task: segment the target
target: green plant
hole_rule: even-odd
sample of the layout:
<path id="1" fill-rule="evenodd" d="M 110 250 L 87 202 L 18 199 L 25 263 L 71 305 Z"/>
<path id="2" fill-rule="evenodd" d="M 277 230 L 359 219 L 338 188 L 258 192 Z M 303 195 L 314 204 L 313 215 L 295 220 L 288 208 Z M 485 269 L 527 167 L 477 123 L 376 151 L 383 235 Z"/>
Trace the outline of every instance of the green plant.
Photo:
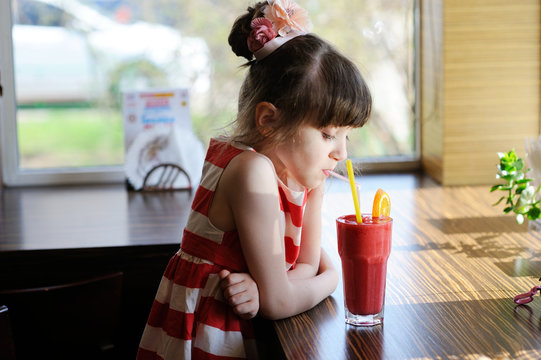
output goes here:
<path id="1" fill-rule="evenodd" d="M 524 163 L 523 159 L 517 156 L 513 149 L 506 153 L 498 153 L 500 161 L 496 178 L 502 179 L 507 182 L 502 184 L 497 184 L 491 187 L 490 191 L 500 190 L 507 192 L 507 196 L 502 196 L 493 206 L 498 205 L 502 200 L 506 200 L 506 206 L 503 211 L 506 214 L 512 211 L 516 214 L 516 219 L 517 223 L 522 224 L 525 216 L 530 220 L 534 220 L 541 217 L 541 210 L 539 206 L 541 202 L 537 197 L 541 189 L 541 185 L 536 189 L 529 183 L 534 180 L 527 178 L 526 174 L 530 169 L 524 167 Z"/>

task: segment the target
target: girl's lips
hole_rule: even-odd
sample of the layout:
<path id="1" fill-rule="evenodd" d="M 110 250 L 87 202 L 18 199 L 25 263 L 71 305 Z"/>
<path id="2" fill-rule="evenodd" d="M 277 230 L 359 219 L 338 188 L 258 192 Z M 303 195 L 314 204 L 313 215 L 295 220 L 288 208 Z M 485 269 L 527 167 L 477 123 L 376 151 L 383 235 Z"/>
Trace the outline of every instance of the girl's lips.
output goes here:
<path id="1" fill-rule="evenodd" d="M 346 177 L 335 172 L 331 170 L 325 169 L 327 170 L 323 170 L 323 171 L 327 177 L 332 176 L 339 179 L 344 181 L 348 183 L 350 183 L 350 182 L 349 178 Z M 357 184 L 356 184 L 357 186 L 359 185 Z"/>

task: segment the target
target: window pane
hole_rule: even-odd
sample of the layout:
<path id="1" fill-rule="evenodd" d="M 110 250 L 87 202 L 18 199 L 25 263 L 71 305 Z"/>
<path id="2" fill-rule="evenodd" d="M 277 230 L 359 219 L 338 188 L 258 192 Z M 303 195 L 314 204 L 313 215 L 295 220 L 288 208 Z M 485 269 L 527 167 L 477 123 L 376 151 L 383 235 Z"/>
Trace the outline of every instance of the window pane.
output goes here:
<path id="1" fill-rule="evenodd" d="M 216 1 L 212 0 L 12 0 L 14 58 L 16 87 L 19 166 L 24 169 L 121 165 L 124 160 L 123 135 L 120 93 L 124 91 L 171 87 L 190 87 L 192 123 L 196 134 L 205 143 L 235 118 L 237 95 L 245 70 L 238 67 L 244 62 L 232 53 L 227 43 L 227 36 L 234 20 L 249 3 L 245 0 Z M 314 24 L 314 32 L 329 40 L 356 62 L 365 75 L 374 94 L 374 113 L 367 127 L 352 133 L 349 150 L 352 157 L 366 157 L 396 155 L 415 155 L 413 70 L 414 66 L 413 29 L 413 0 L 348 1 L 298 0 L 307 9 Z"/>

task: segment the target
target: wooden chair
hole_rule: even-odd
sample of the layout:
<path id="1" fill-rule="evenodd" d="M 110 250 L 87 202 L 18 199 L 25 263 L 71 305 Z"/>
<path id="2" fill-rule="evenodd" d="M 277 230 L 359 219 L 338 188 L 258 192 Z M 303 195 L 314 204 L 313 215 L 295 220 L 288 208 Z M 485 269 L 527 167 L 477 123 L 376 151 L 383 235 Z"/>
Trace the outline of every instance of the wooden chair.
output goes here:
<path id="1" fill-rule="evenodd" d="M 0 304 L 5 304 L 9 309 L 17 360 L 42 358 L 68 359 L 114 359 L 117 349 L 116 345 L 122 289 L 123 273 L 115 273 L 76 282 L 48 287 L 6 290 L 0 291 Z"/>
<path id="2" fill-rule="evenodd" d="M 15 351 L 12 333 L 11 328 L 11 324 L 9 319 L 8 308 L 3 305 L 0 308 L 0 359 L 5 360 L 16 360 Z"/>

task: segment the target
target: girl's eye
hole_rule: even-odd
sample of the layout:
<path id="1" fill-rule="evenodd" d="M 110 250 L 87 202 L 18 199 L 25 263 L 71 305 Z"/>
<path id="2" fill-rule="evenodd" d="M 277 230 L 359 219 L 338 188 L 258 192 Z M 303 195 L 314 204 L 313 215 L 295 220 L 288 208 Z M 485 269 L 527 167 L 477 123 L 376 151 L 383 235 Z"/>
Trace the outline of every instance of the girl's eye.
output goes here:
<path id="1" fill-rule="evenodd" d="M 331 140 L 335 139 L 335 136 L 330 135 L 324 132 L 322 132 L 322 134 L 323 138 L 327 140 Z"/>

